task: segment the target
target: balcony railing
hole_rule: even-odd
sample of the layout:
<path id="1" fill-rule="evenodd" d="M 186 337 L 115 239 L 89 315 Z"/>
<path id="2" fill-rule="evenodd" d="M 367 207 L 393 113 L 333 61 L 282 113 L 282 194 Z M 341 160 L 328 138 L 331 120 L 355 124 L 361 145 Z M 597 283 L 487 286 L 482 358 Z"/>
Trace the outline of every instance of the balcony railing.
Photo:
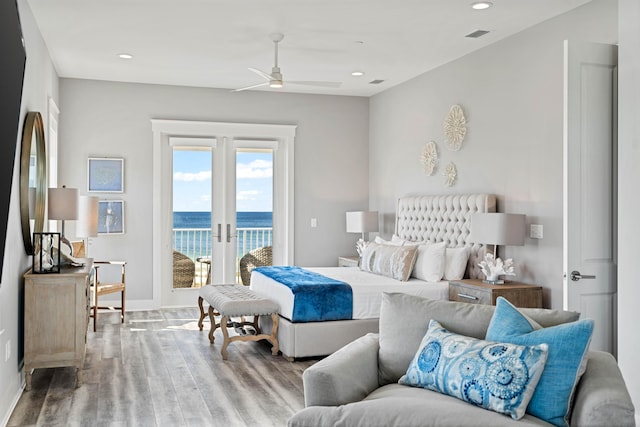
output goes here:
<path id="1" fill-rule="evenodd" d="M 182 253 L 192 259 L 196 264 L 196 276 L 194 280 L 194 286 L 198 287 L 206 284 L 210 266 L 210 262 L 208 262 L 206 257 L 210 257 L 212 253 L 212 245 L 211 229 L 193 228 L 182 228 L 180 229 L 173 229 L 173 248 L 177 251 Z M 239 273 L 239 261 L 242 256 L 253 249 L 266 246 L 272 246 L 273 238 L 272 228 L 236 228 L 236 281 L 240 284 Z"/>

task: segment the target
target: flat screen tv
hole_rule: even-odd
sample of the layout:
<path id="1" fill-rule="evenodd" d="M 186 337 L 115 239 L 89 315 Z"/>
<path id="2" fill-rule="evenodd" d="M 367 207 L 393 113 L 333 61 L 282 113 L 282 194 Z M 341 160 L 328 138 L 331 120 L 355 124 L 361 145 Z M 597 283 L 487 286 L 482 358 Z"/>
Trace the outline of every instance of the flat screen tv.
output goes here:
<path id="1" fill-rule="evenodd" d="M 18 131 L 20 127 L 20 114 L 23 82 L 26 59 L 26 55 L 16 0 L 0 0 L 0 282 L 3 269 L 6 241 L 7 227 L 16 149 L 18 142 Z M 14 248 L 11 250 L 20 250 L 20 248 Z"/>

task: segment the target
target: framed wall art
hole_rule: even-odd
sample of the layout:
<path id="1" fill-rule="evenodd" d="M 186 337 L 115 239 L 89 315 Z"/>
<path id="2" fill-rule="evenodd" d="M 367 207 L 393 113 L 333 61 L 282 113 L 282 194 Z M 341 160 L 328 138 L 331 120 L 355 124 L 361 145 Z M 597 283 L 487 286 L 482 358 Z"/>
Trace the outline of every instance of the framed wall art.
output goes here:
<path id="1" fill-rule="evenodd" d="M 98 234 L 124 234 L 124 200 L 100 200 L 98 206 Z"/>
<path id="2" fill-rule="evenodd" d="M 88 158 L 88 192 L 109 192 L 122 193 L 124 188 L 124 159 L 120 158 Z"/>

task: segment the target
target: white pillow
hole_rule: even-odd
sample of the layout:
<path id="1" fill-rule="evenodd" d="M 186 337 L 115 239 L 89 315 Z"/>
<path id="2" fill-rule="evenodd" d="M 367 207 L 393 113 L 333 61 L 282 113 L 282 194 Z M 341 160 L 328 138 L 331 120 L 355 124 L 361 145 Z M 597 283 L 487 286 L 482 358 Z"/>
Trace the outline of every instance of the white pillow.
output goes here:
<path id="1" fill-rule="evenodd" d="M 461 247 L 459 248 L 446 248 L 445 255 L 446 253 L 444 276 L 443 274 L 444 280 L 459 280 L 463 278 L 466 270 L 469 253 L 467 247 Z"/>
<path id="2" fill-rule="evenodd" d="M 418 245 L 418 253 L 415 265 L 413 269 L 412 277 L 431 282 L 437 282 L 441 280 L 444 274 L 445 268 L 445 256 L 446 242 L 441 242 L 437 243 L 426 243 Z"/>
<path id="3" fill-rule="evenodd" d="M 371 242 L 366 248 L 363 253 L 360 265 L 361 270 L 393 278 L 402 281 L 407 281 L 410 276 L 417 257 L 417 247 L 409 245 L 405 246 L 379 244 L 375 242 Z"/>
<path id="4" fill-rule="evenodd" d="M 390 243 L 392 244 L 401 245 L 414 243 L 401 238 L 398 235 L 394 234 L 393 233 L 392 238 Z"/>
<path id="5" fill-rule="evenodd" d="M 375 237 L 374 242 L 378 244 L 388 245 L 399 246 L 403 246 L 404 242 L 404 240 L 400 239 L 395 235 L 394 234 L 391 241 L 389 241 L 384 239 L 378 236 Z"/>

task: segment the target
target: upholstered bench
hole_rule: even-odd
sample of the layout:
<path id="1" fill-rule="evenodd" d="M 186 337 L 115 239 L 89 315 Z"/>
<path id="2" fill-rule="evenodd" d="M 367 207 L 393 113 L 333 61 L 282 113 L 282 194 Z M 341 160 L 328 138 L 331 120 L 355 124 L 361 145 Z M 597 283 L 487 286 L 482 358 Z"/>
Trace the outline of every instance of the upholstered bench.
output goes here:
<path id="1" fill-rule="evenodd" d="M 203 300 L 209 303 L 208 313 L 210 318 L 211 328 L 209 334 L 210 343 L 214 343 L 214 333 L 217 328 L 221 327 L 224 338 L 221 353 L 223 360 L 227 360 L 227 346 L 233 341 L 255 341 L 266 339 L 272 343 L 272 355 L 277 355 L 279 351 L 277 336 L 278 322 L 278 307 L 276 303 L 259 295 L 243 285 L 207 285 L 200 288 L 198 302 L 200 310 L 199 329 L 203 330 L 203 320 L 206 315 L 203 306 Z M 242 321 L 235 324 L 240 326 L 251 325 L 255 330 L 257 334 L 238 335 L 230 337 L 227 328 L 231 326 L 228 320 L 232 317 L 242 317 Z M 258 319 L 260 315 L 271 315 L 273 323 L 271 335 L 262 334 L 258 325 Z M 244 316 L 253 316 L 253 322 L 244 321 Z M 216 323 L 214 315 L 221 315 L 220 323 Z"/>

